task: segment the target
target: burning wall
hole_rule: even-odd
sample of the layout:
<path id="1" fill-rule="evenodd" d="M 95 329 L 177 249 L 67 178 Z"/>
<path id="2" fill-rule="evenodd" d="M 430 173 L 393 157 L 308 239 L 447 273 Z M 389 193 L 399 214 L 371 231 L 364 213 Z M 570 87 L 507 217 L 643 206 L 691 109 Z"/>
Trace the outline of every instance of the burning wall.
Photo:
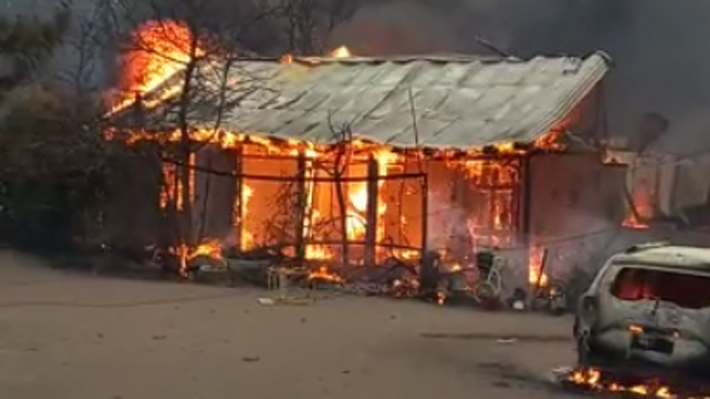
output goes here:
<path id="1" fill-rule="evenodd" d="M 436 156 L 422 157 L 420 153 L 398 151 L 379 145 L 356 142 L 347 149 L 348 162 L 335 169 L 333 150 L 300 150 L 291 143 L 259 139 L 247 144 L 232 138 L 203 148 L 197 156 L 197 167 L 232 174 L 237 178 L 220 176 L 197 170 L 195 178 L 196 228 L 202 235 L 245 253 L 266 249 L 279 250 L 286 256 L 298 257 L 299 247 L 305 260 L 337 264 L 343 261 L 343 220 L 334 173 L 336 169 L 342 170 L 341 182 L 345 211 L 345 229 L 349 263 L 357 265 L 381 263 L 391 256 L 407 259 L 419 258 L 422 248 L 441 252 L 448 267 L 461 267 L 471 262 L 476 251 L 497 247 L 503 250 L 520 249 L 521 169 L 523 152 L 514 152 L 501 145 L 499 154 L 440 153 Z M 227 219 L 231 227 L 228 232 L 224 225 Z M 165 170 L 175 167 L 167 164 Z"/>
<path id="2" fill-rule="evenodd" d="M 619 228 L 618 222 L 624 215 L 623 189 L 626 170 L 622 167 L 602 164 L 599 154 L 568 154 L 551 154 L 531 159 L 531 190 L 529 218 L 529 226 L 533 246 L 549 249 L 547 273 L 552 276 L 565 275 L 573 265 L 584 266 L 587 262 L 596 260 L 597 253 L 614 231 Z"/>
<path id="3" fill-rule="evenodd" d="M 231 220 L 232 231 L 225 235 L 222 229 L 204 229 L 206 236 L 218 237 L 243 252 L 266 248 L 285 251 L 285 255 L 296 256 L 300 250 L 304 258 L 333 260 L 342 256 L 343 225 L 351 258 L 356 264 L 364 261 L 368 238 L 368 219 L 375 220 L 372 230 L 376 259 L 381 260 L 393 251 L 403 254 L 421 247 L 421 229 L 418 224 L 422 214 L 421 184 L 423 176 L 410 172 L 415 165 L 383 147 L 377 146 L 370 150 L 347 149 L 349 160 L 336 168 L 332 153 L 302 150 L 266 140 L 258 140 L 251 144 L 240 143 L 233 148 L 223 148 L 226 144 L 207 146 L 198 157 L 198 165 L 212 164 L 211 170 L 219 170 L 240 176 L 219 182 L 198 184 L 196 199 L 212 198 L 217 207 L 203 207 L 202 212 Z M 225 153 L 231 158 L 229 167 L 216 168 L 208 159 L 214 155 L 225 160 Z M 336 182 L 337 178 L 341 180 L 345 220 L 344 225 Z M 209 172 L 197 172 L 197 178 L 206 181 L 210 179 Z M 389 251 L 380 244 L 388 243 Z M 375 207 L 375 212 L 369 211 L 370 206 Z M 374 176 L 371 164 L 375 165 Z"/>
<path id="4" fill-rule="evenodd" d="M 379 264 L 392 255 L 407 259 L 417 258 L 424 248 L 437 250 L 454 266 L 469 261 L 474 251 L 497 246 L 504 250 L 522 247 L 527 254 L 526 240 L 520 237 L 531 234 L 526 216 L 535 210 L 526 208 L 526 185 L 547 185 L 549 181 L 526 182 L 524 161 L 530 152 L 556 153 L 562 150 L 558 143 L 561 130 L 575 130 L 580 115 L 587 113 L 588 107 L 577 106 L 545 136 L 525 148 L 517 148 L 510 141 L 483 149 L 461 149 L 405 150 L 361 140 L 319 146 L 311 141 L 279 140 L 232 132 L 196 129 L 190 132 L 191 143 L 202 149 L 191 155 L 187 199 L 180 196 L 182 182 L 175 177 L 179 166 L 167 162 L 163 167 L 164 182 L 160 205 L 164 210 L 173 207 L 180 211 L 188 200 L 193 208 L 194 242 L 219 242 L 222 247 L 234 247 L 242 253 L 264 248 L 277 249 L 287 256 L 342 264 L 346 253 L 350 264 Z M 446 115 L 460 112 L 471 99 L 471 88 L 457 88 L 455 74 L 441 72 L 455 70 L 462 78 L 481 66 L 470 60 L 460 64 L 456 61 L 444 68 L 437 67 L 423 73 L 422 80 L 440 79 L 439 84 L 454 88 L 441 112 Z M 500 82 L 493 78 L 496 73 L 483 74 L 468 82 L 474 87 L 493 83 L 491 91 L 533 93 L 540 89 L 528 90 L 510 87 L 507 74 L 539 70 L 522 64 L 508 65 L 500 64 Z M 128 88 L 142 93 L 164 81 L 167 73 L 185 60 L 173 56 L 169 61 L 178 63 L 152 68 L 153 59 L 148 57 L 141 79 L 128 78 Z M 601 79 L 607 66 L 600 56 L 586 64 L 568 59 L 554 61 L 562 80 L 579 73 L 589 77 L 585 82 Z M 428 61 L 402 68 L 389 66 L 372 72 L 372 76 L 383 75 L 385 82 L 395 90 L 399 78 L 404 79 Z M 378 86 L 373 95 L 392 99 L 389 109 L 407 102 L 407 92 L 387 94 L 385 88 Z M 439 102 L 442 92 L 428 93 L 420 86 L 419 105 Z M 128 141 L 152 140 L 156 137 L 135 129 L 128 133 Z M 180 141 L 181 131 L 158 134 L 167 143 Z M 479 104 L 484 111 L 503 97 L 493 94 Z M 358 96 L 357 101 L 350 98 L 337 98 L 343 105 L 355 102 L 370 106 L 368 98 Z M 442 122 L 434 116 L 418 121 L 435 127 Z M 483 122 L 472 120 L 470 125 L 456 127 L 461 134 Z M 173 36 L 185 37 L 178 23 L 168 30 Z M 150 24 L 137 36 L 146 35 L 151 41 L 154 30 Z M 362 86 L 340 91 L 350 93 L 366 91 Z M 510 130 L 505 118 L 498 116 L 501 128 Z M 405 108 L 406 120 L 410 120 L 413 103 Z M 165 51 L 185 51 L 179 39 L 178 45 Z M 332 56 L 348 56 L 346 49 L 339 49 Z M 283 57 L 285 65 L 294 62 L 293 57 Z M 551 81 L 550 75 L 541 76 L 541 82 Z M 337 82 L 354 76 L 335 76 Z M 380 109 L 377 114 L 394 114 Z M 112 113 L 121 108 L 113 105 Z M 467 147 L 463 138 L 460 147 Z M 528 103 L 528 97 L 518 101 Z M 139 108 L 151 108 L 142 103 Z M 313 130 L 312 122 L 306 128 Z"/>

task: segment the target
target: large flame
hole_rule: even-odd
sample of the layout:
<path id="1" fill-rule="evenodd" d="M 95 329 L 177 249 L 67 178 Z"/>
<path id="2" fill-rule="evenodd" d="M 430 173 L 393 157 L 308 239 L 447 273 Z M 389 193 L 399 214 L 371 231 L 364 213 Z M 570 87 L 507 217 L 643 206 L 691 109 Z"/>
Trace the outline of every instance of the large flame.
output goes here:
<path id="1" fill-rule="evenodd" d="M 526 151 L 511 141 L 487 148 L 460 152 L 439 151 L 448 166 L 454 166 L 463 171 L 468 184 L 486 189 L 478 190 L 485 196 L 479 209 L 467 216 L 467 223 L 473 236 L 473 245 L 502 246 L 514 244 L 516 214 L 513 189 L 520 181 L 519 171 L 503 158 L 498 159 L 489 155 L 518 156 Z M 194 40 L 185 24 L 173 21 L 150 21 L 137 30 L 134 40 L 137 48 L 125 55 L 126 68 L 122 80 L 123 95 L 113 109 L 118 110 L 133 101 L 135 93 L 148 93 L 162 87 L 168 78 L 183 68 L 195 56 L 203 55 L 203 49 L 190 50 Z M 368 183 L 364 181 L 344 183 L 346 236 L 349 241 L 362 243 L 368 227 L 375 229 L 378 260 L 383 254 L 381 244 L 386 241 L 386 220 L 391 199 L 385 197 L 385 179 L 378 179 L 375 226 L 367 226 L 367 213 L 370 196 Z M 189 133 L 191 140 L 217 145 L 225 150 L 246 144 L 260 146 L 264 154 L 294 157 L 304 153 L 309 160 L 328 159 L 330 147 L 288 140 L 278 141 L 238 132 L 216 132 L 209 130 L 195 130 Z M 333 260 L 337 258 L 336 245 L 316 243 L 334 239 L 316 231 L 316 226 L 334 214 L 332 210 L 320 205 L 314 195 L 316 183 L 308 179 L 317 175 L 313 162 L 308 162 L 306 168 L 306 204 L 304 225 L 305 257 L 310 260 Z M 250 250 L 261 244 L 254 238 L 262 235 L 246 220 L 264 210 L 260 200 L 251 201 L 260 185 L 249 186 L 242 181 L 240 198 L 235 198 L 233 208 L 235 227 L 239 226 L 241 240 L 238 244 L 242 250 Z M 178 170 L 175 165 L 166 164 L 163 169 L 164 184 L 160 199 L 162 209 L 173 203 L 178 211 L 184 208 L 186 201 L 195 201 L 194 170 L 189 179 L 188 198 L 182 198 L 182 180 L 176 177 Z M 388 147 L 354 140 L 349 145 L 363 157 L 372 156 L 377 164 L 377 174 L 384 178 L 402 158 Z M 159 139 L 179 143 L 182 132 L 163 132 L 158 135 L 142 131 L 130 132 L 127 143 Z M 559 133 L 549 133 L 535 143 L 535 147 L 547 150 L 559 149 Z M 185 263 L 197 254 L 216 253 L 205 250 L 203 245 L 195 248 L 176 248 L 175 251 Z M 166 89 L 160 96 L 144 100 L 143 106 L 151 107 L 180 92 L 178 87 Z M 421 254 L 415 250 L 397 249 L 390 252 L 404 259 L 413 259 Z M 334 58 L 345 58 L 353 56 L 347 47 L 341 46 L 328 54 Z M 532 255 L 530 265 L 530 282 L 538 282 L 539 269 Z M 314 279 L 326 275 L 335 275 L 326 266 L 314 271 Z M 401 214 L 398 218 L 402 226 L 409 226 L 407 217 Z M 293 56 L 287 55 L 281 60 L 286 63 L 293 62 Z M 353 174 L 362 177 L 367 174 L 360 168 Z M 541 276 L 540 285 L 547 285 L 547 276 Z M 107 131 L 107 138 L 112 137 L 114 132 Z M 460 158 L 454 162 L 454 152 Z M 194 154 L 189 163 L 194 165 Z M 415 157 L 424 157 L 415 151 Z"/>
<path id="2" fill-rule="evenodd" d="M 530 256 L 528 264 L 528 279 L 530 285 L 534 287 L 544 287 L 548 285 L 548 275 L 542 269 L 543 267 L 544 249 L 538 246 L 533 246 L 530 250 Z"/>
<path id="3" fill-rule="evenodd" d="M 204 55 L 204 50 L 198 47 L 193 50 L 193 37 L 188 27 L 183 23 L 171 20 L 152 20 L 141 25 L 134 33 L 130 50 L 123 54 L 123 68 L 120 83 L 121 92 L 116 96 L 110 99 L 110 113 L 118 112 L 134 102 L 136 94 L 148 93 L 158 88 L 171 76 L 185 67 L 193 58 Z M 179 87 L 169 89 L 151 103 L 143 105 L 148 108 L 179 92 Z"/>

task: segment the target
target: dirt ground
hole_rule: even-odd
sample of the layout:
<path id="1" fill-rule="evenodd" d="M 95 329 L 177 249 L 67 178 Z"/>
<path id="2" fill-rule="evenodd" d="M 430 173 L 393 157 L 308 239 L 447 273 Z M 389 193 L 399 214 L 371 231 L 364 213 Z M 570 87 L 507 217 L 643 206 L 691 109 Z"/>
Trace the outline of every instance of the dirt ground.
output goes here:
<path id="1" fill-rule="evenodd" d="M 487 313 L 463 309 L 449 309 L 416 302 L 354 297 L 330 297 L 305 306 L 262 306 L 256 300 L 270 294 L 265 291 L 113 279 L 74 274 L 47 269 L 36 259 L 10 252 L 0 252 L 0 397 L 16 399 L 221 399 L 336 398 L 340 399 L 507 398 L 543 399 L 573 397 L 556 389 L 548 380 L 551 368 L 572 363 L 571 319 L 527 314 Z"/>

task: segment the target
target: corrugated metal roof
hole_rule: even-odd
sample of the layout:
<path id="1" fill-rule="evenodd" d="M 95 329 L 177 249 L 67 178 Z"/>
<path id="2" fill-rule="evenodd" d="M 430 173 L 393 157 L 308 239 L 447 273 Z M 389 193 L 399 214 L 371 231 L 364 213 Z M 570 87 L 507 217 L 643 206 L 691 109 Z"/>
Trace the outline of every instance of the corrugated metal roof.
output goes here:
<path id="1" fill-rule="evenodd" d="M 610 59 L 604 53 L 595 53 L 584 59 L 568 57 L 549 58 L 539 57 L 524 61 L 512 58 L 452 57 L 405 57 L 382 59 L 355 58 L 345 59 L 309 59 L 287 64 L 270 61 L 248 61 L 239 67 L 234 78 L 247 86 L 236 105 L 225 113 L 224 129 L 323 143 L 335 140 L 333 130 L 348 124 L 355 136 L 401 147 L 415 146 L 415 125 L 418 132 L 420 145 L 432 147 L 479 147 L 505 141 L 532 142 L 566 116 L 603 77 L 609 69 Z"/>

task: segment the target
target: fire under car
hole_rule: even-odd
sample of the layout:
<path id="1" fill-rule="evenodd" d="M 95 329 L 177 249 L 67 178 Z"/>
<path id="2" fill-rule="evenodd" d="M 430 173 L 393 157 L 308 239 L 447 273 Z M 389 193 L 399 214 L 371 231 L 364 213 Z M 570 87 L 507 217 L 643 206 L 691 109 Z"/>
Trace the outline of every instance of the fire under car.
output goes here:
<path id="1" fill-rule="evenodd" d="M 696 378 L 710 382 L 710 249 L 667 245 L 663 243 L 651 243 L 632 247 L 622 253 L 612 256 L 600 270 L 589 288 L 580 300 L 574 326 L 579 366 L 621 373 L 677 379 Z"/>

